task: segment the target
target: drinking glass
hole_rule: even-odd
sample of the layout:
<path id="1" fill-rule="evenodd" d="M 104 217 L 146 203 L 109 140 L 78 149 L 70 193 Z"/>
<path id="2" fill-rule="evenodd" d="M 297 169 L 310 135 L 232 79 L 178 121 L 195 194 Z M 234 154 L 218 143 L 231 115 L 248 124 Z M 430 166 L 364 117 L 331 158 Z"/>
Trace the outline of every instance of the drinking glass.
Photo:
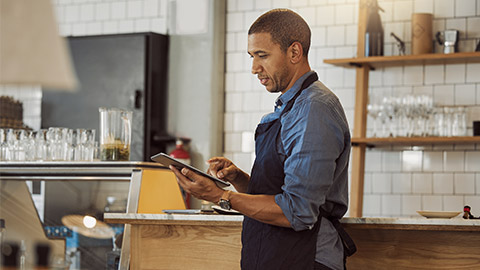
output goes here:
<path id="1" fill-rule="evenodd" d="M 0 161 L 5 161 L 6 159 L 7 144 L 6 143 L 6 129 L 0 128 Z"/>
<path id="2" fill-rule="evenodd" d="M 403 98 L 401 97 L 397 97 L 399 98 L 396 98 L 395 106 L 397 107 L 396 111 L 397 127 L 397 136 L 406 137 L 407 135 L 408 129 L 408 125 L 407 110 L 403 103 Z"/>
<path id="3" fill-rule="evenodd" d="M 84 131 L 84 129 L 76 129 L 74 133 L 74 153 L 73 160 L 78 161 L 84 160 L 83 159 L 83 145 L 82 138 Z"/>
<path id="4" fill-rule="evenodd" d="M 428 121 L 433 111 L 433 101 L 431 97 L 426 95 L 422 95 L 417 97 L 418 115 L 419 131 L 416 133 L 420 136 L 428 136 L 429 134 L 428 129 L 429 131 Z"/>
<path id="5" fill-rule="evenodd" d="M 61 139 L 62 135 L 61 128 L 54 127 L 50 127 L 47 132 L 48 148 L 48 150 L 49 160 L 56 161 L 58 161 L 62 159 L 62 152 Z"/>
<path id="6" fill-rule="evenodd" d="M 130 157 L 131 129 L 132 113 L 133 112 L 116 108 L 99 108 L 100 118 L 100 159 L 104 161 L 128 161 Z"/>
<path id="7" fill-rule="evenodd" d="M 435 107 L 433 113 L 433 119 L 434 125 L 433 123 L 434 128 L 433 135 L 436 136 L 445 136 L 444 121 L 444 117 L 443 108 L 441 107 Z"/>
<path id="8" fill-rule="evenodd" d="M 23 141 L 26 136 L 25 131 L 23 130 L 8 129 L 7 132 L 7 160 L 10 161 L 24 161 L 25 159 L 25 150 L 24 143 Z"/>
<path id="9" fill-rule="evenodd" d="M 465 107 L 458 107 L 454 109 L 452 119 L 453 117 L 452 130 L 452 136 L 465 136 L 467 132 L 466 123 L 466 114 Z"/>
<path id="10" fill-rule="evenodd" d="M 413 96 L 409 95 L 408 95 L 402 98 L 402 104 L 404 108 L 404 110 L 406 121 L 406 136 L 408 137 L 412 137 L 414 132 L 415 126 L 415 100 Z"/>
<path id="11" fill-rule="evenodd" d="M 15 142 L 14 141 L 16 140 L 16 136 L 13 129 L 6 129 L 5 136 L 5 160 L 7 161 L 11 161 L 15 160 L 14 158 L 15 154 L 14 147 Z"/>
<path id="12" fill-rule="evenodd" d="M 373 120 L 373 132 L 372 137 L 378 137 L 379 133 L 378 132 L 378 126 L 377 122 L 378 122 L 379 115 L 381 108 L 380 104 L 372 103 L 371 103 L 367 105 L 368 116 L 369 114 Z"/>
<path id="13" fill-rule="evenodd" d="M 24 137 L 22 137 L 21 143 L 22 143 L 25 150 L 25 160 L 28 161 L 34 161 L 35 159 L 35 147 L 34 132 L 30 130 L 26 131 L 24 131 Z"/>
<path id="14" fill-rule="evenodd" d="M 390 137 L 396 137 L 397 135 L 397 130 L 398 112 L 398 108 L 396 98 L 392 97 L 384 97 L 383 100 L 383 105 L 385 113 L 385 116 L 388 121 L 388 128 L 387 126 L 388 131 L 387 136 Z"/>
<path id="15" fill-rule="evenodd" d="M 73 130 L 68 128 L 61 128 L 62 135 L 60 143 L 61 147 L 61 151 L 62 155 L 61 156 L 61 160 L 65 161 L 69 161 L 73 160 L 73 143 L 74 145 L 73 138 Z"/>
<path id="16" fill-rule="evenodd" d="M 94 160 L 95 150 L 95 133 L 96 133 L 95 129 L 85 129 L 84 132 L 82 140 L 83 144 L 83 155 L 82 153 L 83 160 L 90 161 Z"/>
<path id="17" fill-rule="evenodd" d="M 453 133 L 453 130 L 454 108 L 450 107 L 444 107 L 444 135 L 448 137 L 451 137 Z"/>
<path id="18" fill-rule="evenodd" d="M 94 148 L 95 142 L 95 129 L 77 129 L 75 133 L 76 133 L 75 151 L 74 160 L 81 161 L 92 161 L 93 159 Z"/>
<path id="19" fill-rule="evenodd" d="M 35 147 L 35 153 L 34 160 L 41 161 L 43 161 L 48 160 L 47 139 L 47 131 L 46 129 L 42 129 L 37 131 L 34 135 Z"/>

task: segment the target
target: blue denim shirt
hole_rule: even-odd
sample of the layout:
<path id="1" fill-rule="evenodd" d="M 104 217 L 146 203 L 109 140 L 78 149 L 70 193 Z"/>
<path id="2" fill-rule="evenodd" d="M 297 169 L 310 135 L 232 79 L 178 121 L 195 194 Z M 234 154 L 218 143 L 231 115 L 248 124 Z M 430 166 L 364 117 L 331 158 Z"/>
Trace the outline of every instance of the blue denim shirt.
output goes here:
<path id="1" fill-rule="evenodd" d="M 284 164 L 285 182 L 282 188 L 283 193 L 275 195 L 275 200 L 282 210 L 294 230 L 298 231 L 312 228 L 318 219 L 320 207 L 339 219 L 345 214 L 348 204 L 348 167 L 350 151 L 350 133 L 344 111 L 337 97 L 324 85 L 319 80 L 301 92 L 290 111 L 283 114 L 280 120 L 282 125 L 279 137 L 277 139 L 277 151 Z M 334 227 L 325 217 L 321 224 L 317 242 L 317 253 L 316 260 L 334 269 L 343 269 L 343 247 Z M 299 90 L 303 82 L 314 71 L 310 71 L 297 80 L 293 86 L 276 100 L 274 112 L 263 117 L 260 123 L 266 123 L 279 118 L 288 101 L 292 99 Z"/>

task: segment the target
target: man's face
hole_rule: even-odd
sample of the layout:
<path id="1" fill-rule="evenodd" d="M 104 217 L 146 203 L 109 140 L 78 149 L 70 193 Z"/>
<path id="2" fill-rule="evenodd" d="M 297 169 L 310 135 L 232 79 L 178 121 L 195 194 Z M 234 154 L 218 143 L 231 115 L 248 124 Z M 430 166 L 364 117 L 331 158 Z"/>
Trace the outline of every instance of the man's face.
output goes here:
<path id="1" fill-rule="evenodd" d="M 280 45 L 273 42 L 269 33 L 256 33 L 248 36 L 248 53 L 252 59 L 252 74 L 256 74 L 261 84 L 265 86 L 267 90 L 272 93 L 280 92 L 284 93 L 287 89 L 291 87 L 290 82 L 292 78 L 292 74 L 289 70 L 290 64 L 288 60 L 288 52 L 286 53 L 281 50 Z"/>

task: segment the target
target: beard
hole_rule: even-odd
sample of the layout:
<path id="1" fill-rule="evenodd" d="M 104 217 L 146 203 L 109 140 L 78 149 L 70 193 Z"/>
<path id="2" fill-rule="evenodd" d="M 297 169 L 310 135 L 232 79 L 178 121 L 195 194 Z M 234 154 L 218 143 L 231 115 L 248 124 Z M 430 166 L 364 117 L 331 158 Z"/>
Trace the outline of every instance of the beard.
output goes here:
<path id="1" fill-rule="evenodd" d="M 282 66 L 282 67 L 278 72 L 274 73 L 271 79 L 273 83 L 273 85 L 272 89 L 268 90 L 268 87 L 267 90 L 271 93 L 276 93 L 284 91 L 289 84 L 289 77 L 290 79 L 289 73 L 290 73 L 287 67 L 286 66 Z"/>

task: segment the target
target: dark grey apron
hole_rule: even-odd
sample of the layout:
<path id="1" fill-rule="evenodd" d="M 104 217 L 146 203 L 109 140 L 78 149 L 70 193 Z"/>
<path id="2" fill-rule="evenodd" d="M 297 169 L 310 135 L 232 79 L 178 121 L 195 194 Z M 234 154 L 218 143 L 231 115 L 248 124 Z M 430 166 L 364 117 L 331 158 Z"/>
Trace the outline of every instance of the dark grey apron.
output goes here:
<path id="1" fill-rule="evenodd" d="M 282 269 L 313 269 L 315 260 L 317 236 L 320 225 L 321 219 L 320 217 L 311 230 L 295 231 L 293 229 L 266 224 L 250 218 L 245 217 L 243 222 L 242 241 L 242 251 L 241 268 L 250 270 L 257 269 L 262 270 L 273 269 L 277 270 Z M 282 193 L 281 187 L 284 183 L 285 176 L 283 163 L 277 154 L 276 139 L 279 134 L 281 127 L 280 117 L 276 120 L 258 125 L 255 135 L 256 158 L 254 164 L 248 189 L 248 194 L 261 194 L 274 195 Z M 290 110 L 301 91 L 318 79 L 317 74 L 311 74 L 304 82 L 300 91 L 287 104 L 282 114 L 286 113 Z"/>

